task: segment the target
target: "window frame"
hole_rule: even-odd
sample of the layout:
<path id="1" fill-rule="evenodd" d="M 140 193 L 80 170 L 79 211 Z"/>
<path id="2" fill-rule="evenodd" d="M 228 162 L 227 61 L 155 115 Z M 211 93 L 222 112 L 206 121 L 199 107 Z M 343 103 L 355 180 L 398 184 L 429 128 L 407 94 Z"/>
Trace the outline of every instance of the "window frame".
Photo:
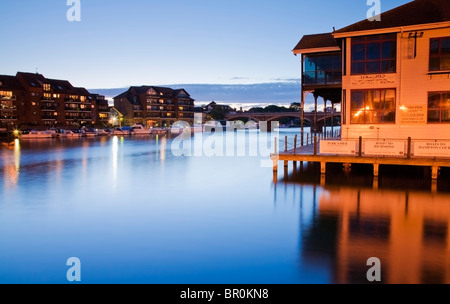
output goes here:
<path id="1" fill-rule="evenodd" d="M 350 119 L 350 124 L 353 125 L 396 125 L 397 107 L 397 88 L 377 88 L 375 89 L 356 89 L 350 91 L 350 103 L 349 107 Z M 366 105 L 368 92 L 378 92 L 380 97 L 379 102 L 379 107 L 376 109 L 367 109 L 368 106 Z M 393 91 L 394 95 L 394 104 L 392 108 L 385 108 L 381 106 L 385 104 L 386 100 L 382 99 L 383 91 Z M 359 92 L 364 93 L 363 103 L 364 103 L 362 108 L 355 109 L 353 106 L 354 101 L 353 98 L 353 94 Z M 390 110 L 393 110 L 393 121 L 383 121 L 382 117 L 387 116 L 382 113 Z M 363 122 L 354 122 L 354 114 L 359 112 L 363 115 Z M 379 120 L 378 122 L 373 122 L 368 119 L 371 113 L 374 114 L 378 114 Z"/>
<path id="2" fill-rule="evenodd" d="M 356 37 L 351 38 L 350 48 L 351 52 L 350 57 L 350 75 L 361 75 L 384 74 L 393 74 L 397 73 L 397 61 L 398 54 L 397 50 L 398 46 L 397 37 L 397 33 L 391 34 L 386 34 Z M 393 57 L 389 57 L 383 58 L 383 43 L 393 42 L 394 44 L 395 53 Z M 379 58 L 373 59 L 368 59 L 368 51 L 369 45 L 373 44 L 379 44 Z M 356 45 L 362 46 L 362 50 L 364 58 L 362 59 L 354 59 L 354 49 Z M 388 63 L 386 62 L 393 61 L 394 65 L 393 71 L 383 71 L 383 63 Z M 368 72 L 368 64 L 376 64 L 378 63 L 378 71 L 374 72 Z M 355 64 L 362 64 L 364 67 L 363 72 L 355 71 Z"/>
<path id="3" fill-rule="evenodd" d="M 443 56 L 442 53 L 442 48 L 441 48 L 443 39 L 444 40 L 450 40 L 450 36 L 446 36 L 448 37 L 442 37 L 430 38 L 429 49 L 429 72 L 432 73 L 439 72 L 443 72 L 447 71 L 450 72 L 450 67 L 449 65 L 448 69 L 443 69 L 441 65 L 441 61 Z M 432 54 L 432 44 L 434 41 L 438 41 L 438 54 L 436 55 Z M 433 58 L 438 60 L 437 69 L 432 69 L 432 62 Z"/>
<path id="4" fill-rule="evenodd" d="M 433 92 L 428 92 L 427 109 L 427 124 L 450 124 L 450 116 L 448 120 L 442 120 L 442 112 L 446 110 L 449 114 L 450 112 L 450 102 L 447 107 L 443 106 L 443 102 L 444 98 L 443 96 L 447 94 L 450 95 L 450 91 L 431 91 Z M 440 95 L 439 106 L 440 107 L 431 107 L 430 109 L 430 98 L 432 95 L 436 95 L 438 94 Z M 430 121 L 430 111 L 438 111 L 439 113 L 439 121 Z"/>

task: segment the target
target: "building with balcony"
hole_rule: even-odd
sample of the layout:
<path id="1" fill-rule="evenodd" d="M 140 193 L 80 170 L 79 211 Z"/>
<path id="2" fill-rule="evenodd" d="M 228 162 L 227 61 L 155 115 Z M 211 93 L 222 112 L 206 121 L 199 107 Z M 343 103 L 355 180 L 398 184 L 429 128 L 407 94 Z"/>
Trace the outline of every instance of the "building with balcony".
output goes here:
<path id="1" fill-rule="evenodd" d="M 177 121 L 185 121 L 193 125 L 194 117 L 194 101 L 184 89 L 173 89 L 164 87 L 150 86 L 146 86 L 136 87 L 132 86 L 126 91 L 114 98 L 114 108 L 123 115 L 124 125 L 130 125 L 139 123 L 149 127 L 168 127 L 172 125 Z"/>
<path id="2" fill-rule="evenodd" d="M 450 166 L 450 6 L 448 0 L 416 0 L 383 13 L 372 21 L 366 19 L 330 33 L 307 35 L 303 37 L 292 52 L 301 56 L 302 71 L 301 92 L 301 113 L 305 108 L 305 96 L 313 93 L 316 112 L 312 131 L 321 133 L 317 118 L 318 99 L 323 99 L 325 110 L 330 100 L 333 108 L 336 104 L 341 106 L 341 137 L 329 140 L 324 133 L 313 137 L 312 145 L 304 145 L 303 136 L 300 142 L 302 147 L 298 150 L 295 137 L 293 150 L 288 150 L 287 140 L 285 151 L 272 156 L 276 172 L 279 160 L 284 161 L 287 168 L 288 161 L 320 162 L 321 183 L 325 182 L 327 163 L 342 163 L 347 169 L 353 164 L 373 165 L 374 187 L 378 187 L 379 166 L 418 166 L 431 168 L 432 190 L 437 190 L 437 181 L 441 168 Z M 328 111 L 323 111 L 324 122 Z M 303 117 L 302 113 L 302 131 L 303 135 Z"/>
<path id="3" fill-rule="evenodd" d="M 18 115 L 24 111 L 22 94 L 23 94 L 20 84 L 14 76 L 0 75 L 0 127 L 12 127 L 17 125 L 18 119 Z"/>
<path id="4" fill-rule="evenodd" d="M 61 127 L 78 127 L 82 125 L 93 124 L 98 124 L 102 121 L 107 121 L 103 114 L 110 112 L 105 107 L 105 100 L 103 96 L 89 93 L 85 88 L 75 87 L 67 80 L 49 79 L 40 74 L 34 73 L 29 73 L 19 72 L 14 76 L 0 76 L 0 124 L 9 126 L 36 127 L 41 126 L 52 127 L 56 126 Z"/>
<path id="5" fill-rule="evenodd" d="M 325 109 L 329 100 L 333 106 L 341 105 L 341 126 L 342 138 L 357 138 L 361 136 L 366 138 L 401 139 L 409 138 L 416 139 L 449 139 L 450 129 L 450 6 L 448 0 L 416 0 L 381 14 L 381 21 L 364 20 L 330 33 L 305 35 L 294 49 L 293 54 L 301 56 L 302 72 L 302 106 L 304 110 L 305 95 L 313 94 L 316 108 L 320 97 L 324 102 Z"/>

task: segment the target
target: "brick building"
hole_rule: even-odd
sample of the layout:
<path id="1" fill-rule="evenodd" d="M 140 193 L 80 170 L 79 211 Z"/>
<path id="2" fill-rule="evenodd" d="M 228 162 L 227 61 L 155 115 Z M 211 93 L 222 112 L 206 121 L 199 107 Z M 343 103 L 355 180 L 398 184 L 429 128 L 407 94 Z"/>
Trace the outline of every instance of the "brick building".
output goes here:
<path id="1" fill-rule="evenodd" d="M 177 121 L 185 121 L 192 125 L 194 121 L 194 101 L 184 89 L 173 89 L 164 87 L 150 86 L 146 86 L 136 87 L 132 86 L 126 91 L 114 98 L 114 107 L 123 115 L 124 125 L 130 125 L 140 123 L 148 127 L 168 127 Z"/>
<path id="2" fill-rule="evenodd" d="M 0 75 L 0 125 L 8 127 L 30 127 L 41 126 L 78 127 L 82 125 L 107 125 L 109 109 L 108 104 L 104 97 L 96 94 L 92 94 L 84 88 L 74 87 L 69 81 L 45 78 L 43 75 L 35 73 L 27 73 L 19 72 L 14 76 Z"/>

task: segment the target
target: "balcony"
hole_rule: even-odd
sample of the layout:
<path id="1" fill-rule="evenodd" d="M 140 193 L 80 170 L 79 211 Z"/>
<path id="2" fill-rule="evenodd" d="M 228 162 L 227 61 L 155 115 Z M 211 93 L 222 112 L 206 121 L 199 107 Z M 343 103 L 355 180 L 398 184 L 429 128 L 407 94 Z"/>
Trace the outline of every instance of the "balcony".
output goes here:
<path id="1" fill-rule="evenodd" d="M 324 87 L 329 86 L 338 86 L 342 85 L 342 54 L 339 52 L 335 53 L 325 54 L 316 54 L 306 55 L 303 67 L 303 74 L 302 78 L 304 86 Z"/>

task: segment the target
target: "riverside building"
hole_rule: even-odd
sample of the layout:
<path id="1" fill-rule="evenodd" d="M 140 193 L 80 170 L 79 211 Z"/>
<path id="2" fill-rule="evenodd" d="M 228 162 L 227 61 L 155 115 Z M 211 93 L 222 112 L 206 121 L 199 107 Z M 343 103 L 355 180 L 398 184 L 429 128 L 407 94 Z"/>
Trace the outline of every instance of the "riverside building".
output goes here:
<path id="1" fill-rule="evenodd" d="M 14 76 L 0 75 L 0 125 L 10 128 L 17 127 L 79 127 L 83 125 L 100 125 L 108 120 L 106 116 L 109 112 L 109 108 L 103 95 L 92 94 L 84 88 L 72 86 L 70 82 L 66 80 L 49 79 L 40 74 L 19 72 Z"/>

